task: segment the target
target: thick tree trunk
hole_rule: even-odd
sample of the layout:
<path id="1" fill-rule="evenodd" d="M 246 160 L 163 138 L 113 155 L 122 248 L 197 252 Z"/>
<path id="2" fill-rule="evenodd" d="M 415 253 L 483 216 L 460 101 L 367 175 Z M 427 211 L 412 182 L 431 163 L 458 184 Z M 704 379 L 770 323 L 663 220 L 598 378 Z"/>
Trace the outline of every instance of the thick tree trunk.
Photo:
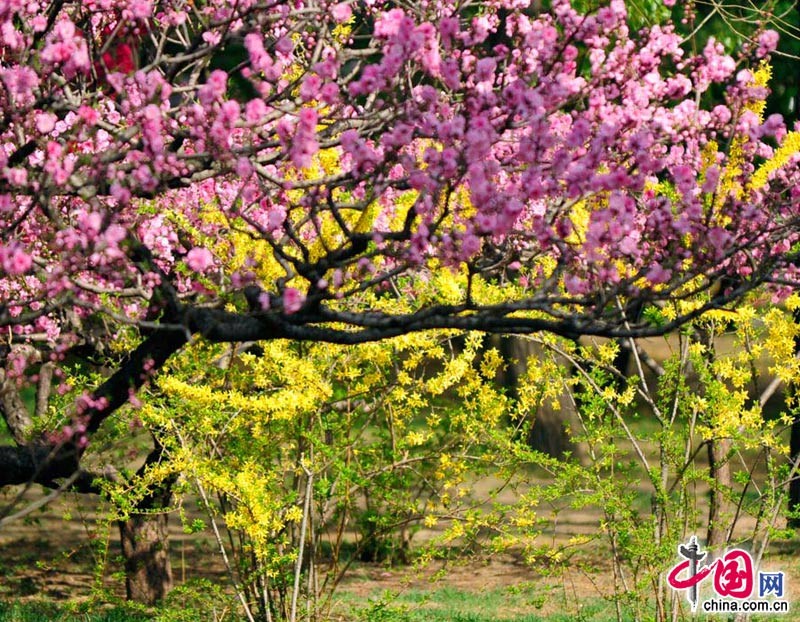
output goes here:
<path id="1" fill-rule="evenodd" d="M 170 477 L 151 490 L 149 494 L 140 501 L 127 521 L 119 523 L 126 578 L 126 590 L 128 599 L 150 605 L 154 604 L 163 599 L 172 587 L 172 573 L 169 552 L 168 525 L 168 508 L 172 499 L 172 486 L 175 481 L 174 477 Z M 148 467 L 160 461 L 163 449 L 155 435 L 154 448 L 147 457 L 138 474 L 143 475 Z"/>
<path id="2" fill-rule="evenodd" d="M 709 469 L 712 482 L 712 488 L 710 494 L 710 501 L 707 540 L 707 547 L 720 553 L 727 543 L 727 530 L 726 526 L 733 513 L 733 505 L 727 493 L 732 487 L 732 475 L 728 456 L 731 446 L 731 439 L 712 439 L 708 445 Z"/>
<path id="3" fill-rule="evenodd" d="M 169 552 L 168 525 L 168 512 L 156 511 L 168 505 L 171 495 L 168 491 L 150 499 L 148 511 L 133 515 L 126 521 L 119 523 L 126 578 L 126 590 L 128 599 L 149 605 L 154 604 L 163 599 L 172 587 L 172 573 Z"/>

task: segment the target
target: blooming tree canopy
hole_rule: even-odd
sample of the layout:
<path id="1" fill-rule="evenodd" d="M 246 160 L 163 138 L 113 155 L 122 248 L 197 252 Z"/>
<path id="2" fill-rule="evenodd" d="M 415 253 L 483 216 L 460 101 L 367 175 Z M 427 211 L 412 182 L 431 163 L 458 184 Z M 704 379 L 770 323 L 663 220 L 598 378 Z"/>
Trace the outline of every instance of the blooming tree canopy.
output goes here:
<path id="1" fill-rule="evenodd" d="M 613 0 L 591 15 L 581 15 L 565 0 L 554 0 L 548 13 L 536 14 L 525 0 L 408 3 L 251 0 L 109 0 L 30 2 L 3 0 L 0 4 L 0 315 L 6 383 L 22 379 L 27 364 L 58 363 L 72 348 L 99 345 L 123 324 L 138 326 L 143 340 L 100 387 L 76 405 L 77 424 L 66 438 L 0 449 L 0 483 L 49 482 L 73 472 L 91 434 L 191 337 L 237 343 L 282 338 L 354 344 L 432 328 L 528 333 L 545 330 L 565 335 L 639 336 L 663 333 L 768 281 L 784 287 L 793 279 L 800 179 L 795 155 L 800 139 L 777 117 L 761 118 L 775 33 L 765 30 L 754 47 L 732 58 L 712 39 L 691 56 L 670 24 L 631 34 L 623 0 Z M 634 309 L 660 309 L 678 299 L 695 302 L 660 316 Z M 8 422 L 15 407 L 8 399 L 3 407 Z"/>

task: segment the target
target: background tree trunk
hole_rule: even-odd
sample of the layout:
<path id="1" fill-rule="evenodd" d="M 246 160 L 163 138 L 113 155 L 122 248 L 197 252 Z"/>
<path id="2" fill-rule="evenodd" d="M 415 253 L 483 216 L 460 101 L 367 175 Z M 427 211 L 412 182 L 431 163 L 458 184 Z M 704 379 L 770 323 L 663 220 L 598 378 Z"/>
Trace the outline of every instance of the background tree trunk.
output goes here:
<path id="1" fill-rule="evenodd" d="M 709 468 L 712 485 L 710 500 L 707 542 L 707 547 L 720 553 L 727 543 L 727 530 L 726 526 L 733 514 L 733 505 L 727 493 L 732 487 L 732 479 L 729 456 L 731 445 L 731 439 L 712 439 L 708 445 Z"/>
<path id="2" fill-rule="evenodd" d="M 549 403 L 542 404 L 532 415 L 533 422 L 528 435 L 527 442 L 531 448 L 553 457 L 561 458 L 568 453 L 576 454 L 577 446 L 570 438 L 569 431 L 570 424 L 575 417 L 574 405 L 567 399 L 566 390 L 559 401 L 561 407 L 556 409 Z M 520 381 L 526 372 L 529 359 L 534 361 L 545 355 L 540 345 L 530 340 L 512 336 L 499 337 L 498 348 L 506 364 L 505 372 L 501 373 L 498 381 L 506 388 L 511 399 L 516 399 Z"/>
<path id="3" fill-rule="evenodd" d="M 788 500 L 788 510 L 790 515 L 787 519 L 787 526 L 796 529 L 800 529 L 800 473 L 795 473 L 789 483 Z M 800 457 L 800 415 L 795 415 L 792 420 L 790 432 L 790 441 L 789 452 L 790 460 L 792 464 Z M 793 384 L 785 388 L 785 398 L 788 402 L 791 395 L 797 399 L 799 386 L 797 384 Z M 800 356 L 800 336 L 796 336 L 794 340 L 794 348 L 796 356 Z M 793 319 L 795 323 L 800 323 L 800 309 L 796 309 L 793 313 Z M 792 516 L 792 514 L 798 514 L 798 516 Z"/>
<path id="4" fill-rule="evenodd" d="M 788 509 L 791 514 L 787 521 L 787 525 L 792 528 L 796 529 L 800 528 L 800 473 L 795 473 L 789 484 L 789 492 Z M 790 458 L 793 464 L 800 456 L 800 417 L 796 416 L 792 419 L 790 439 Z M 798 514 L 798 516 L 793 516 L 793 514 Z"/>

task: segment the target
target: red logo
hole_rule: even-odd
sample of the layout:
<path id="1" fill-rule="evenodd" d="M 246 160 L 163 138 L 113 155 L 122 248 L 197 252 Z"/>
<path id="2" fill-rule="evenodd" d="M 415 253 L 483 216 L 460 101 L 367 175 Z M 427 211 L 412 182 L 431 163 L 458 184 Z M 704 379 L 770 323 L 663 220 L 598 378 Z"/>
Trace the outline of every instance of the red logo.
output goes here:
<path id="1" fill-rule="evenodd" d="M 672 568 L 667 577 L 668 584 L 675 590 L 689 590 L 687 597 L 694 612 L 697 606 L 697 587 L 710 573 L 714 574 L 714 589 L 719 596 L 740 599 L 746 599 L 751 596 L 754 586 L 753 560 L 749 552 L 739 549 L 729 550 L 723 557 L 699 568 L 698 564 L 708 553 L 700 550 L 693 535 L 688 545 L 680 545 L 678 549 L 679 555 L 685 559 Z"/>

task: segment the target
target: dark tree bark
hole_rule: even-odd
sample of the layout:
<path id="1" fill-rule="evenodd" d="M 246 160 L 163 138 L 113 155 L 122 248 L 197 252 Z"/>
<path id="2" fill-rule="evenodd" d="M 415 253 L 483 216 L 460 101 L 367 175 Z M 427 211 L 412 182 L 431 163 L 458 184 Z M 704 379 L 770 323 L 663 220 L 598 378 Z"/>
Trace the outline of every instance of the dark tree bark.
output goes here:
<path id="1" fill-rule="evenodd" d="M 127 599 L 150 605 L 155 604 L 163 599 L 172 588 L 172 571 L 169 553 L 168 520 L 169 515 L 165 510 L 171 501 L 171 490 L 167 488 L 152 495 L 137 508 L 141 513 L 132 515 L 128 520 L 119 523 L 120 533 L 126 580 Z"/>
<path id="2" fill-rule="evenodd" d="M 126 593 L 129 600 L 151 605 L 163 600 L 172 587 L 172 572 L 169 552 L 168 511 L 172 498 L 172 487 L 175 481 L 174 475 L 153 488 L 136 506 L 135 510 L 126 520 L 119 523 L 121 542 L 126 579 Z M 162 457 L 163 448 L 157 438 L 153 438 L 155 446 L 136 475 L 143 476 L 150 465 L 156 464 Z"/>
<path id="3" fill-rule="evenodd" d="M 800 529 L 800 474 L 795 473 L 789 484 L 789 493 L 788 508 L 790 515 L 787 521 L 788 526 L 795 529 Z M 790 458 L 793 463 L 800 458 L 800 416 L 796 416 L 792 419 L 790 438 Z"/>

